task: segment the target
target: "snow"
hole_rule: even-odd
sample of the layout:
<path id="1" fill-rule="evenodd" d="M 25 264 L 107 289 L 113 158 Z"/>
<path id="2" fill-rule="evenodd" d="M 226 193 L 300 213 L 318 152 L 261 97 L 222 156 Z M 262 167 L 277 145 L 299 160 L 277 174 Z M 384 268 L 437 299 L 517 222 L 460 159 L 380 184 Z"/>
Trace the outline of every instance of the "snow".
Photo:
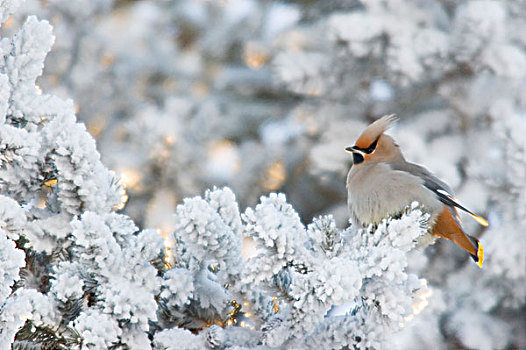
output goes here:
<path id="1" fill-rule="evenodd" d="M 526 101 L 525 88 L 524 8 L 514 1 L 426 2 L 391 1 L 347 2 L 284 2 L 179 0 L 175 2 L 69 1 L 0 1 L 2 28 L 0 71 L 0 256 L 0 348 L 47 347 L 43 335 L 69 343 L 59 345 L 73 349 L 118 347 L 136 349 L 389 348 L 525 348 L 523 312 L 526 297 L 525 218 Z M 428 219 L 415 204 L 399 218 L 388 218 L 377 227 L 347 227 L 345 176 L 352 161 L 344 150 L 370 121 L 395 112 L 401 121 L 392 133 L 408 160 L 424 165 L 453 188 L 461 203 L 490 220 L 486 229 L 464 216 L 464 230 L 482 241 L 486 255 L 482 271 L 459 249 L 443 239 L 425 249 L 418 244 L 428 231 Z M 268 177 L 278 164 L 280 180 L 269 187 Z M 132 175 L 124 187 L 113 169 Z"/>
<path id="2" fill-rule="evenodd" d="M 383 102 L 391 100 L 394 96 L 394 92 L 388 81 L 382 80 L 375 80 L 371 82 L 369 90 L 371 97 L 374 101 L 381 101 Z"/>

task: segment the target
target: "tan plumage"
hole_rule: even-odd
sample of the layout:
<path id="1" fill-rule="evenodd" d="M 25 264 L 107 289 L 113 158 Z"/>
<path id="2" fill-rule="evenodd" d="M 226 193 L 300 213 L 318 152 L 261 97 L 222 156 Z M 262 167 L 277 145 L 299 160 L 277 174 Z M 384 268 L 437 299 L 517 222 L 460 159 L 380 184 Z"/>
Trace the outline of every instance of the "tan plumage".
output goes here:
<path id="1" fill-rule="evenodd" d="M 367 148 L 376 138 L 382 134 L 395 123 L 398 121 L 398 118 L 393 114 L 382 117 L 368 126 L 361 134 L 355 142 L 355 146 L 362 148 Z"/>
<path id="2" fill-rule="evenodd" d="M 351 214 L 351 220 L 356 224 L 364 226 L 378 223 L 385 218 L 398 215 L 409 205 L 414 201 L 418 201 L 426 212 L 430 214 L 430 234 L 437 237 L 446 238 L 468 252 L 481 268 L 483 261 L 483 249 L 477 238 L 468 235 L 463 231 L 458 214 L 458 209 L 465 211 L 482 225 L 487 226 L 487 220 L 473 213 L 460 204 L 453 196 L 449 186 L 436 177 L 423 167 L 406 161 L 401 152 L 399 147 L 392 138 L 384 133 L 397 119 L 392 114 L 379 119 L 367 127 L 358 138 L 354 146 L 346 147 L 347 151 L 352 153 L 354 163 L 347 177 L 348 203 Z"/>

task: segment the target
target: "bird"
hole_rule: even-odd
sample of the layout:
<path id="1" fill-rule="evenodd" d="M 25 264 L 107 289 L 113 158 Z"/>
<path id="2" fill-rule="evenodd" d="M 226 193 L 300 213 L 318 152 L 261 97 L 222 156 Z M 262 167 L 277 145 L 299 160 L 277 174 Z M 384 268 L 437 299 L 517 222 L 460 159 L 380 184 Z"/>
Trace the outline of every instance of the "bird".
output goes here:
<path id="1" fill-rule="evenodd" d="M 477 238 L 466 234 L 462 227 L 458 210 L 464 211 L 483 226 L 488 226 L 488 221 L 464 207 L 454 196 L 450 187 L 424 167 L 407 161 L 404 157 L 399 146 L 392 137 L 384 132 L 399 120 L 394 114 L 384 116 L 370 124 L 360 135 L 353 146 L 344 149 L 352 154 L 353 162 L 347 176 L 348 204 L 351 215 L 350 222 L 366 228 L 370 224 L 377 225 L 384 219 L 401 215 L 414 201 L 418 202 L 426 213 L 430 214 L 428 234 L 434 243 L 435 238 L 444 238 L 451 241 L 467 252 L 481 269 L 483 265 L 484 253 L 482 245 Z"/>

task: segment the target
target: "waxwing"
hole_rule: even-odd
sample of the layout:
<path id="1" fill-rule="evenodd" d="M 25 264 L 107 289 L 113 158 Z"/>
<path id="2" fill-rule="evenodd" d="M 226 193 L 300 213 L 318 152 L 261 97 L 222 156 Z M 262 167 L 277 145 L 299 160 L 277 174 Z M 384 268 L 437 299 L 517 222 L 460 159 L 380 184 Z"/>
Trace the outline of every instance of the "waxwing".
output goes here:
<path id="1" fill-rule="evenodd" d="M 394 139 L 384 133 L 397 119 L 393 114 L 381 118 L 372 123 L 361 133 L 354 146 L 345 149 L 353 155 L 353 164 L 347 176 L 348 204 L 351 215 L 351 221 L 356 225 L 365 227 L 371 224 L 377 224 L 386 218 L 400 215 L 412 202 L 417 201 L 430 216 L 430 225 L 429 234 L 433 237 L 446 238 L 468 252 L 480 268 L 483 263 L 483 248 L 477 238 L 468 235 L 462 230 L 458 209 L 465 211 L 481 225 L 487 226 L 488 222 L 482 217 L 471 212 L 458 202 L 449 186 L 435 176 L 422 166 L 406 161 Z"/>

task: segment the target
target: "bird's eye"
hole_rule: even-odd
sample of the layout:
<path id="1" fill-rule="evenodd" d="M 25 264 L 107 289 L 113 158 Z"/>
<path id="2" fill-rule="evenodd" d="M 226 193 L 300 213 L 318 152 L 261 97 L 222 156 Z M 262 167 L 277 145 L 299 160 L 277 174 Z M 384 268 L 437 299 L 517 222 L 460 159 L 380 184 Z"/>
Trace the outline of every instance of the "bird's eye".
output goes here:
<path id="1" fill-rule="evenodd" d="M 363 151 L 368 154 L 369 154 L 373 152 L 376 148 L 377 147 L 378 139 L 376 139 L 368 148 Z"/>

